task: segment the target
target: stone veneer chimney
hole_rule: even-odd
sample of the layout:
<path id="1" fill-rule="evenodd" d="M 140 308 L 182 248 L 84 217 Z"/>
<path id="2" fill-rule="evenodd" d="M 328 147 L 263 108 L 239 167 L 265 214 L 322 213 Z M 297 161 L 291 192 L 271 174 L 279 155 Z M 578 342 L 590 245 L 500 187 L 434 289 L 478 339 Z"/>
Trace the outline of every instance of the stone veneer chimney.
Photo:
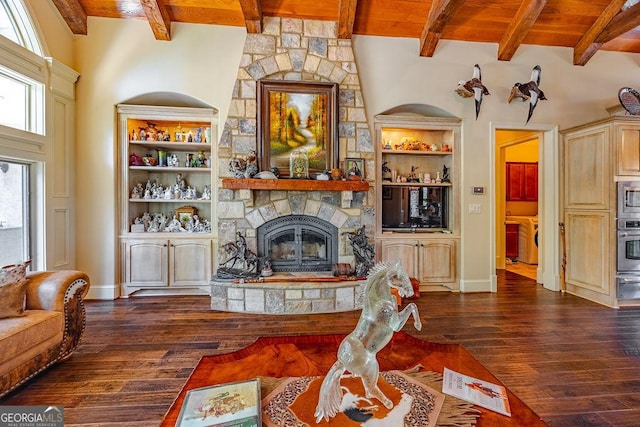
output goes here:
<path id="1" fill-rule="evenodd" d="M 339 154 L 341 168 L 346 157 L 364 158 L 366 179 L 374 179 L 374 152 L 351 40 L 337 38 L 338 22 L 268 17 L 264 17 L 264 33 L 247 35 L 228 116 L 219 145 L 219 177 L 230 177 L 229 162 L 235 156 L 243 157 L 257 148 L 257 120 L 256 81 L 264 78 L 297 81 L 317 81 L 339 83 Z M 236 230 L 244 234 L 252 250 L 256 250 L 256 228 L 267 221 L 283 215 L 300 214 L 316 216 L 334 224 L 339 230 L 339 262 L 353 262 L 353 255 L 343 231 L 352 231 L 364 224 L 369 233 L 373 232 L 373 194 L 327 191 L 268 191 L 219 189 L 217 207 L 219 244 L 218 259 L 224 259 L 220 246 L 235 239 Z"/>

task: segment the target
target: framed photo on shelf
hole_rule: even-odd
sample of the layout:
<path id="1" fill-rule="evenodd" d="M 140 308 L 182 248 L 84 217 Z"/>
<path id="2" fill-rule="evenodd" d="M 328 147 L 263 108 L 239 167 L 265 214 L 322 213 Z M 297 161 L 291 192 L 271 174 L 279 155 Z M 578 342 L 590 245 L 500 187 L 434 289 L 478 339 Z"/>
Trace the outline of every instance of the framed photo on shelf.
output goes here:
<path id="1" fill-rule="evenodd" d="M 257 122 L 258 148 L 257 153 L 260 160 L 260 167 L 262 171 L 278 168 L 281 177 L 289 177 L 290 155 L 298 150 L 304 150 L 309 160 L 308 171 L 310 175 L 337 167 L 338 151 L 338 83 L 276 80 L 264 80 L 258 80 L 257 94 L 258 112 Z"/>
<path id="2" fill-rule="evenodd" d="M 176 208 L 176 212 L 177 218 L 180 222 L 182 224 L 186 223 L 191 221 L 192 218 L 197 212 L 196 208 L 192 206 L 181 206 L 183 207 Z"/>
<path id="3" fill-rule="evenodd" d="M 194 389 L 187 392 L 175 427 L 236 426 L 261 426 L 261 400 L 259 379 L 255 379 Z"/>
<path id="4" fill-rule="evenodd" d="M 364 158 L 346 158 L 344 164 L 344 168 L 347 179 L 355 179 L 352 177 L 358 177 L 363 180 L 365 176 L 364 165 Z"/>

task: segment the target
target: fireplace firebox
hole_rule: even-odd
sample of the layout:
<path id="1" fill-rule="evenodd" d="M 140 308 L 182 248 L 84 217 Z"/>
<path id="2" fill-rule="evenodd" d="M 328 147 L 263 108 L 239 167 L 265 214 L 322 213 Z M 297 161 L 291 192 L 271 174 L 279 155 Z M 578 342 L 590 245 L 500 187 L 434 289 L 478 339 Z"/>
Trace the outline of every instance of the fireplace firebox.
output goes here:
<path id="1" fill-rule="evenodd" d="M 270 259 L 272 271 L 279 272 L 331 271 L 332 267 L 338 260 L 338 229 L 333 224 L 313 216 L 305 215 L 287 215 L 269 221 L 257 228 L 257 245 L 258 257 Z"/>

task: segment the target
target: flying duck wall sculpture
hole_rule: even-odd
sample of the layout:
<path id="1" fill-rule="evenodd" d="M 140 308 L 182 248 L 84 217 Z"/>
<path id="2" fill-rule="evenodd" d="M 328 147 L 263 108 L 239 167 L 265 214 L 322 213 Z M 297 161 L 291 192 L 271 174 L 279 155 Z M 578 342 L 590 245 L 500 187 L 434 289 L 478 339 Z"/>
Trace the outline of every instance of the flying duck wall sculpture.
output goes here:
<path id="1" fill-rule="evenodd" d="M 466 81 L 460 80 L 455 91 L 460 96 L 465 98 L 474 97 L 475 103 L 476 120 L 477 120 L 484 95 L 490 95 L 490 94 L 487 88 L 482 84 L 481 75 L 481 70 L 478 64 L 475 64 L 473 70 L 473 75 L 472 79 Z"/>
<path id="2" fill-rule="evenodd" d="M 532 71 L 530 81 L 525 83 L 515 83 L 511 90 L 508 100 L 509 104 L 514 98 L 519 98 L 525 101 L 529 101 L 529 111 L 526 123 L 528 123 L 537 105 L 538 101 L 543 100 L 547 100 L 544 93 L 539 87 L 540 81 L 541 67 L 537 64 Z"/>

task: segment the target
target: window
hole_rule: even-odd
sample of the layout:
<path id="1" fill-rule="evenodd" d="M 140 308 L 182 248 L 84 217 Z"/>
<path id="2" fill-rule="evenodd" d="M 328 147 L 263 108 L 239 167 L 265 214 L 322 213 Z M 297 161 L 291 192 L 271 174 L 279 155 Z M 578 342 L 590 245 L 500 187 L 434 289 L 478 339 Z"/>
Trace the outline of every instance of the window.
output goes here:
<path id="1" fill-rule="evenodd" d="M 3 54 L 0 58 L 0 196 L 0 266 L 32 259 L 34 269 L 43 266 L 44 230 L 43 224 L 44 210 L 44 160 L 32 147 L 44 144 L 45 83 L 47 79 L 46 62 L 36 29 L 23 0 L 0 0 L 0 42 L 3 48 Z"/>
<path id="2" fill-rule="evenodd" d="M 0 158 L 0 194 L 4 195 L 0 199 L 0 242 L 2 242 L 2 249 L 0 253 L 0 266 L 17 263 L 31 258 L 30 253 L 29 237 L 30 233 L 29 226 L 29 181 L 30 165 Z"/>
<path id="3" fill-rule="evenodd" d="M 33 24 L 24 4 L 21 0 L 0 0 L 0 34 L 36 54 L 43 57 L 43 51 L 41 46 Z"/>
<path id="4" fill-rule="evenodd" d="M 10 70 L 0 66 L 0 124 L 21 130 L 42 134 L 42 125 L 38 117 L 42 117 L 38 112 L 42 103 L 42 97 L 43 85 L 32 81 Z"/>

